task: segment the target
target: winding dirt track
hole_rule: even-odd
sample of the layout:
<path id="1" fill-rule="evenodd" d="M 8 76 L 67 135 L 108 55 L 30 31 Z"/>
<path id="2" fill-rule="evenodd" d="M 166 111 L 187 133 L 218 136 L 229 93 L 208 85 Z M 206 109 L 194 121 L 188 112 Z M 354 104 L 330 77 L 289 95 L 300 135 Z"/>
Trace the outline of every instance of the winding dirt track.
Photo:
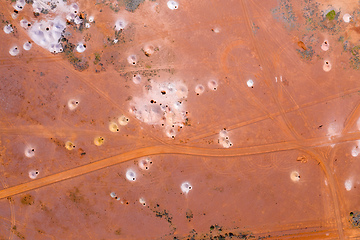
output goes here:
<path id="1" fill-rule="evenodd" d="M 82 166 L 68 170 L 42 178 L 34 180 L 30 182 L 7 188 L 0 191 L 0 199 L 8 197 L 46 186 L 52 184 L 72 178 L 105 168 L 111 166 L 137 158 L 145 156 L 163 154 L 176 154 L 191 155 L 213 157 L 224 157 L 241 156 L 259 154 L 296 149 L 308 148 L 350 141 L 353 141 L 360 138 L 360 133 L 350 133 L 343 136 L 335 138 L 331 141 L 327 138 L 317 138 L 300 141 L 290 141 L 266 145 L 243 148 L 223 149 L 212 149 L 177 146 L 156 146 L 143 148 L 121 154 Z"/>

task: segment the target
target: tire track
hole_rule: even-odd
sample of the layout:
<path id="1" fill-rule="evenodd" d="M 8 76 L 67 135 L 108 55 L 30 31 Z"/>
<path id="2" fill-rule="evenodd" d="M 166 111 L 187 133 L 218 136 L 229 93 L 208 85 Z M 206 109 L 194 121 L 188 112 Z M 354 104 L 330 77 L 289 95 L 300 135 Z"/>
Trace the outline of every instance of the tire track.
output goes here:
<path id="1" fill-rule="evenodd" d="M 283 142 L 265 145 L 242 148 L 224 149 L 214 149 L 198 148 L 182 146 L 177 145 L 173 146 L 168 145 L 147 147 L 131 151 L 111 157 L 58 173 L 15 186 L 4 189 L 0 191 L 0 199 L 18 194 L 39 188 L 79 176 L 92 172 L 140 157 L 163 154 L 171 154 L 192 155 L 206 157 L 230 157 L 251 155 L 269 153 L 288 150 L 313 147 L 322 146 L 351 141 L 360 138 L 360 133 L 357 132 L 338 137 L 330 140 L 326 137 L 309 139 L 308 140 L 292 141 Z"/>

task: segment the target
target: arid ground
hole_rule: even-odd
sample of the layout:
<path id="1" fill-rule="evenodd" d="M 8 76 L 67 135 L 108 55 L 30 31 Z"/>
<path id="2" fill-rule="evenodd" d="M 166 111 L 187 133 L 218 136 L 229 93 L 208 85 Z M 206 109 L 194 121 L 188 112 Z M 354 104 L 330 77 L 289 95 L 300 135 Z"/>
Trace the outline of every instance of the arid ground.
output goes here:
<path id="1" fill-rule="evenodd" d="M 360 1 L 353 0 L 136 0 L 1 0 L 0 9 L 0 239 L 289 239 L 360 239 Z"/>

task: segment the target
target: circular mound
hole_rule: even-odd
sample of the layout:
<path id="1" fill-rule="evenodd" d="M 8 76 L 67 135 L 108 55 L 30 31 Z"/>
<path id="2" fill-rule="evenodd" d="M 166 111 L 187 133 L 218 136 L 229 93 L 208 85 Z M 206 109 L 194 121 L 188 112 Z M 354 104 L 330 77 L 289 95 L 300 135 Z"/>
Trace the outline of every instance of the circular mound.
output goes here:
<path id="1" fill-rule="evenodd" d="M 26 148 L 24 153 L 26 157 L 31 158 L 35 156 L 35 149 L 32 147 L 28 147 Z"/>
<path id="2" fill-rule="evenodd" d="M 94 139 L 94 144 L 97 146 L 101 146 L 104 142 L 106 140 L 102 137 L 97 137 Z"/>
<path id="3" fill-rule="evenodd" d="M 170 138 L 175 139 L 176 133 L 177 132 L 173 129 L 175 128 L 169 127 L 166 131 L 166 135 Z"/>
<path id="4" fill-rule="evenodd" d="M 13 46 L 15 47 L 10 48 L 9 53 L 11 56 L 15 56 L 19 54 L 20 52 L 19 48 L 17 46 Z"/>
<path id="5" fill-rule="evenodd" d="M 31 179 L 33 179 L 37 178 L 38 174 L 39 176 L 39 171 L 37 170 L 30 170 L 28 174 Z"/>
<path id="6" fill-rule="evenodd" d="M 13 29 L 11 25 L 9 24 L 10 25 L 5 25 L 3 29 L 6 34 L 11 34 L 9 33 L 13 32 Z"/>
<path id="7" fill-rule="evenodd" d="M 139 201 L 140 204 L 144 206 L 146 206 L 146 203 L 144 198 L 140 198 Z"/>
<path id="8" fill-rule="evenodd" d="M 84 52 L 86 49 L 86 45 L 81 43 L 79 43 L 76 48 L 76 51 L 80 53 Z"/>
<path id="9" fill-rule="evenodd" d="M 141 159 L 138 164 L 140 168 L 140 169 L 145 170 L 149 170 L 150 166 L 152 163 L 151 159 L 148 157 L 144 159 Z"/>
<path id="10" fill-rule="evenodd" d="M 30 41 L 26 42 L 23 44 L 23 49 L 27 51 L 29 51 L 32 47 L 32 45 Z"/>
<path id="11" fill-rule="evenodd" d="M 25 29 L 26 29 L 31 26 L 31 23 L 26 20 L 27 19 L 24 19 L 20 20 L 20 26 L 24 28 Z"/>
<path id="12" fill-rule="evenodd" d="M 76 109 L 78 107 L 79 103 L 79 101 L 74 99 L 70 99 L 68 102 L 68 107 L 70 111 L 71 109 L 71 111 Z"/>
<path id="13" fill-rule="evenodd" d="M 132 79 L 135 84 L 140 84 L 141 82 L 141 75 L 139 74 L 135 74 L 137 75 L 134 75 Z"/>
<path id="14" fill-rule="evenodd" d="M 118 121 L 121 126 L 124 126 L 128 124 L 130 120 L 129 121 L 129 117 L 128 119 L 125 115 L 123 115 L 119 117 L 118 120 Z"/>
<path id="15" fill-rule="evenodd" d="M 126 175 L 126 179 L 130 181 L 136 181 L 136 174 L 133 170 L 129 169 L 128 171 L 127 169 Z"/>
<path id="16" fill-rule="evenodd" d="M 168 0 L 167 5 L 170 10 L 174 10 L 178 9 L 179 5 L 176 1 L 169 1 Z"/>
<path id="17" fill-rule="evenodd" d="M 250 88 L 253 88 L 254 84 L 253 80 L 249 79 L 247 82 L 247 86 Z"/>
<path id="18" fill-rule="evenodd" d="M 110 122 L 109 125 L 109 129 L 110 131 L 116 133 L 114 132 L 119 132 L 120 130 L 117 124 L 118 123 L 112 122 Z"/>
<path id="19" fill-rule="evenodd" d="M 297 182 L 300 181 L 300 176 L 298 172 L 297 171 L 293 171 L 292 173 L 291 171 L 290 178 L 293 182 Z"/>
<path id="20" fill-rule="evenodd" d="M 125 20 L 121 19 L 120 19 L 116 21 L 115 26 L 115 30 L 117 31 L 121 31 L 125 28 L 127 24 Z"/>
<path id="21" fill-rule="evenodd" d="M 65 144 L 65 148 L 68 150 L 72 150 L 76 147 L 75 146 L 71 141 L 67 141 Z"/>
<path id="22" fill-rule="evenodd" d="M 329 72 L 330 71 L 332 67 L 330 61 L 325 61 L 323 66 L 323 70 L 326 72 Z"/>
<path id="23" fill-rule="evenodd" d="M 328 51 L 330 46 L 329 43 L 329 41 L 328 40 L 324 40 L 321 46 L 321 49 L 324 51 Z"/>
<path id="24" fill-rule="evenodd" d="M 218 85 L 217 81 L 213 80 L 210 80 L 208 83 L 208 88 L 211 90 L 216 91 L 218 87 Z"/>
<path id="25" fill-rule="evenodd" d="M 205 90 L 204 86 L 200 84 L 198 84 L 197 86 L 196 84 L 195 91 L 196 95 L 201 95 Z"/>
<path id="26" fill-rule="evenodd" d="M 351 20 L 351 15 L 347 13 L 343 15 L 343 20 L 345 23 L 349 23 Z"/>
<path id="27" fill-rule="evenodd" d="M 155 52 L 155 47 L 151 44 L 147 44 L 143 47 L 143 51 L 146 56 L 149 57 Z"/>
<path id="28" fill-rule="evenodd" d="M 136 65 L 137 61 L 137 59 L 136 55 L 132 55 L 128 56 L 127 60 L 129 64 Z"/>
<path id="29" fill-rule="evenodd" d="M 192 191 L 192 187 L 190 183 L 189 182 L 185 182 L 181 184 L 181 189 L 184 194 L 188 194 L 191 189 Z"/>

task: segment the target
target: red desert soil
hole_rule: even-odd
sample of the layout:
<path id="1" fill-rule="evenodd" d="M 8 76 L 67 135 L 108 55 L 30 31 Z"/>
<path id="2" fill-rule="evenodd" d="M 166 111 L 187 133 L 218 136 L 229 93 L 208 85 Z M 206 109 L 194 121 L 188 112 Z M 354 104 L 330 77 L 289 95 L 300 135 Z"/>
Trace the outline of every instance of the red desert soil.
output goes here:
<path id="1" fill-rule="evenodd" d="M 359 1 L 257 0 L 166 1 L 162 0 L 66 0 L 5 0 L 0 2 L 0 31 L 0 239 L 360 239 L 360 207 L 358 201 L 360 193 L 360 47 L 360 5 Z"/>

